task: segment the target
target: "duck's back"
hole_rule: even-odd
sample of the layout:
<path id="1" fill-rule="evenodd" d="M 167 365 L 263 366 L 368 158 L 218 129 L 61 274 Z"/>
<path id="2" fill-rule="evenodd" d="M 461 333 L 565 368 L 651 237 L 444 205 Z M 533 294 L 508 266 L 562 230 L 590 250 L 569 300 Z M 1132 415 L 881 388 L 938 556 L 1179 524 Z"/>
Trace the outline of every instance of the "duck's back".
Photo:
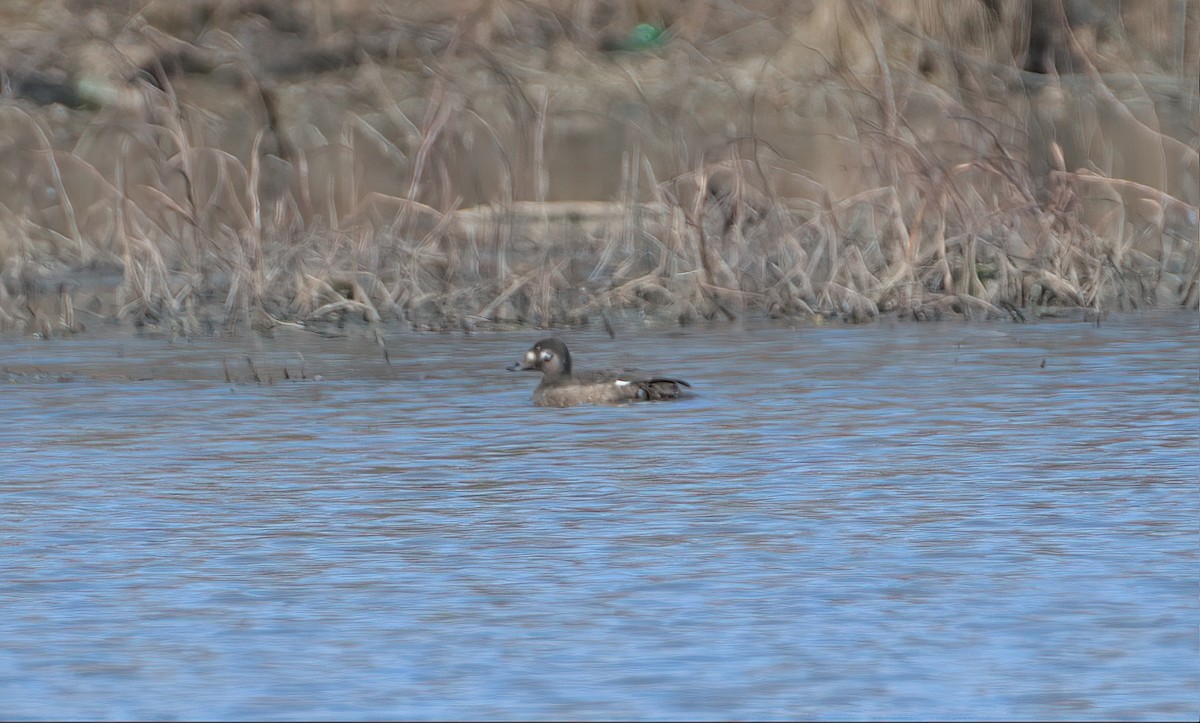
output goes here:
<path id="1" fill-rule="evenodd" d="M 534 405 L 550 407 L 565 407 L 586 404 L 616 404 L 632 401 L 662 401 L 676 398 L 682 393 L 681 388 L 691 386 L 683 380 L 645 375 L 635 370 L 608 370 L 580 373 L 548 385 L 544 380 L 534 392 Z"/>

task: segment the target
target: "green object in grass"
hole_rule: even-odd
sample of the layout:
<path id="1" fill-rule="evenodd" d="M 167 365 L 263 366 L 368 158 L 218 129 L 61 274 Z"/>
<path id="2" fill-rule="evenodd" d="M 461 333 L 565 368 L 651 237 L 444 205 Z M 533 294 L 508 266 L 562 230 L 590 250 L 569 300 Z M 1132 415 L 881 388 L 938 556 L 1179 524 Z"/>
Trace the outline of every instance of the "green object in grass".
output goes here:
<path id="1" fill-rule="evenodd" d="M 663 28 L 651 23 L 642 23 L 635 26 L 628 34 L 617 37 L 609 37 L 602 40 L 600 45 L 601 49 L 607 52 L 632 52 L 648 50 L 664 45 L 670 37 L 669 33 Z"/>
<path id="2" fill-rule="evenodd" d="M 626 45 L 629 50 L 641 50 L 660 45 L 665 41 L 663 29 L 652 24 L 646 23 L 641 23 L 635 27 L 627 38 Z"/>
<path id="3" fill-rule="evenodd" d="M 662 40 L 662 29 L 648 23 L 642 23 L 629 34 L 629 43 L 633 46 L 649 46 Z"/>

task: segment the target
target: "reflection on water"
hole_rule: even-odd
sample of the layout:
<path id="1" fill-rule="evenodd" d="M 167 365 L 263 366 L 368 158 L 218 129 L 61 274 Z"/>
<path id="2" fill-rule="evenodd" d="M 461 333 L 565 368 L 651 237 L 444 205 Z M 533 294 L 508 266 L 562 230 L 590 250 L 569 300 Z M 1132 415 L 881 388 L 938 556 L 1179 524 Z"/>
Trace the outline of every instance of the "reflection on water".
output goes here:
<path id="1" fill-rule="evenodd" d="M 696 396 L 670 404 L 550 410 L 530 406 L 535 376 L 503 371 L 539 334 L 397 335 L 389 346 L 390 367 L 369 341 L 298 339 L 178 342 L 135 340 L 9 341 L 0 347 L 1 386 L 0 469 L 0 715 L 6 718 L 1024 718 L 1195 719 L 1200 711 L 1198 620 L 1199 335 L 1193 315 L 1147 315 L 1092 326 L 1073 322 L 718 330 L 632 334 L 615 342 L 598 333 L 565 333 L 580 367 L 635 363 L 692 380 Z"/>

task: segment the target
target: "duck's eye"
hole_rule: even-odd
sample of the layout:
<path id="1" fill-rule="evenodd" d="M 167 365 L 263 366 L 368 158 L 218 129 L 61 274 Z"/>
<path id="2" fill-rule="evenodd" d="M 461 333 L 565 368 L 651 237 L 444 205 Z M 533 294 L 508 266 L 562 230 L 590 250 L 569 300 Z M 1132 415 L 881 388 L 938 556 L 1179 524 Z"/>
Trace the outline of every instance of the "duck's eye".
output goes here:
<path id="1" fill-rule="evenodd" d="M 541 353 L 540 358 L 543 363 L 551 361 L 553 358 L 553 353 L 548 351 L 543 350 Z"/>

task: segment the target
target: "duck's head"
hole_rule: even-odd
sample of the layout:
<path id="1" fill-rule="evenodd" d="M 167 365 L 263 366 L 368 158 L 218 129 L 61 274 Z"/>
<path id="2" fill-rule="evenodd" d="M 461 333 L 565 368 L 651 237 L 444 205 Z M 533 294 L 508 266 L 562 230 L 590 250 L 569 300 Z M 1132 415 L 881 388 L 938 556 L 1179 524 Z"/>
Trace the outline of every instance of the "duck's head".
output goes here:
<path id="1" fill-rule="evenodd" d="M 525 353 L 521 361 L 508 367 L 508 371 L 523 371 L 534 370 L 541 371 L 546 379 L 553 379 L 563 376 L 569 376 L 571 372 L 571 357 L 566 345 L 561 341 L 555 338 L 546 338 L 538 342 Z"/>

